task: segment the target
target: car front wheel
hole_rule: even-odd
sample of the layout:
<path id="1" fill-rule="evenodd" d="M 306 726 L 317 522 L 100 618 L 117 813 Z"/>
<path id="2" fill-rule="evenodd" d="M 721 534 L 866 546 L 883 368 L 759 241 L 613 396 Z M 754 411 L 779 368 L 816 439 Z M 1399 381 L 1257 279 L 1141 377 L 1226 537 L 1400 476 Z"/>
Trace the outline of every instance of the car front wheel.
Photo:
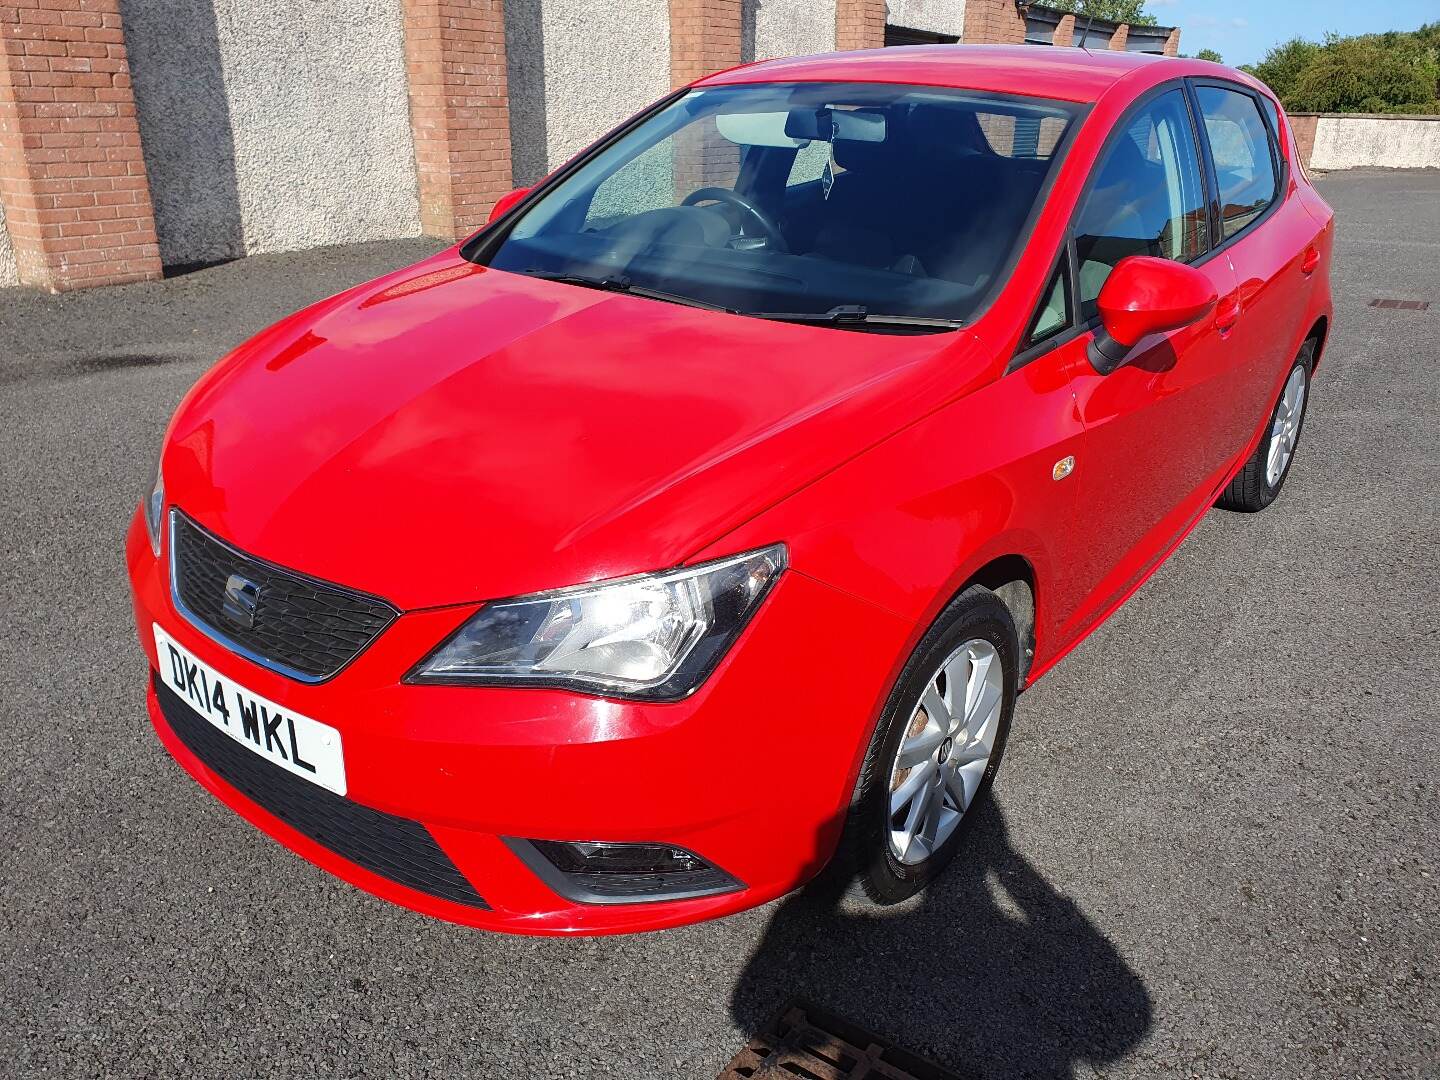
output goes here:
<path id="1" fill-rule="evenodd" d="M 952 602 L 917 647 L 900 678 L 872 738 L 837 859 L 857 876 L 866 893 L 879 904 L 895 903 L 915 894 L 955 857 L 978 802 L 986 796 L 1001 761 L 1016 695 L 1019 649 L 1017 630 L 1006 606 L 993 592 L 978 586 L 968 589 Z"/>

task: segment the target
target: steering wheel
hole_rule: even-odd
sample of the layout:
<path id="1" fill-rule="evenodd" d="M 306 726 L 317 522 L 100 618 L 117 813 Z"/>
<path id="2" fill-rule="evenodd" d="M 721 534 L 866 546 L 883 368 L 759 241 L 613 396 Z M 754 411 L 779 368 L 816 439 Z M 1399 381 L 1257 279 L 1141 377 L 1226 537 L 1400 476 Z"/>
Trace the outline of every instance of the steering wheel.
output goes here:
<path id="1" fill-rule="evenodd" d="M 720 187 L 704 187 L 691 193 L 683 199 L 681 205 L 691 206 L 706 202 L 716 202 L 728 205 L 740 211 L 744 217 L 755 224 L 771 248 L 781 253 L 788 253 L 788 247 L 778 226 L 768 213 L 753 203 L 746 197 L 733 190 Z"/>

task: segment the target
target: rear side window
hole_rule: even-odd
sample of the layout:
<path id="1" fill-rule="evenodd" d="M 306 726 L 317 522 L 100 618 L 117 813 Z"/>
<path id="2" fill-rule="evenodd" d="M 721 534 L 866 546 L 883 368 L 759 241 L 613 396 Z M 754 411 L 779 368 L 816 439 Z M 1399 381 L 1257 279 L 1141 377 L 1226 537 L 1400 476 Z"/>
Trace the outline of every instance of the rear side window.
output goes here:
<path id="1" fill-rule="evenodd" d="M 1215 168 L 1220 199 L 1223 236 L 1229 238 L 1258 218 L 1276 198 L 1278 185 L 1269 135 L 1254 98 L 1250 95 L 1213 86 L 1198 86 L 1197 95 Z"/>
<path id="2" fill-rule="evenodd" d="M 1082 319 L 1088 320 L 1097 314 L 1096 299 L 1111 271 L 1122 258 L 1145 254 L 1189 263 L 1208 249 L 1209 231 L 1198 155 L 1184 91 L 1178 89 L 1164 94 L 1135 113 L 1104 153 L 1076 219 L 1076 243 Z"/>
<path id="3" fill-rule="evenodd" d="M 1260 101 L 1269 119 L 1273 135 L 1276 140 L 1277 150 L 1281 133 L 1285 128 L 1276 103 L 1268 97 L 1261 96 Z"/>

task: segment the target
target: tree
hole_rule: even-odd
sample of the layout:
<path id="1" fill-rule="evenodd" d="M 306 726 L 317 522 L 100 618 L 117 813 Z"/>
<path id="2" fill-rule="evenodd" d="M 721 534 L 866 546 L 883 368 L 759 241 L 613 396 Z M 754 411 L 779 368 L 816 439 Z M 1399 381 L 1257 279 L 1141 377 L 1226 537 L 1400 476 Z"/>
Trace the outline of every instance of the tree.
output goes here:
<path id="1" fill-rule="evenodd" d="M 1386 48 L 1374 39 L 1361 37 L 1331 41 L 1300 74 L 1289 94 L 1282 97 L 1287 108 L 1309 112 L 1360 112 L 1419 111 L 1434 106 L 1436 82 L 1400 50 Z"/>
<path id="2" fill-rule="evenodd" d="M 1322 47 L 1315 43 L 1306 41 L 1297 37 L 1272 48 L 1258 64 L 1242 68 L 1269 86 L 1274 93 L 1288 106 L 1288 99 L 1303 72 L 1318 56 Z"/>
<path id="3" fill-rule="evenodd" d="M 1100 20 L 1142 26 L 1156 25 L 1157 19 L 1144 11 L 1145 0 L 1053 0 L 1045 5 L 1059 11 L 1076 14 L 1078 18 L 1091 17 Z"/>
<path id="4" fill-rule="evenodd" d="M 1330 34 L 1322 44 L 1296 38 L 1271 49 L 1259 64 L 1244 68 L 1270 86 L 1287 108 L 1297 111 L 1334 112 L 1440 112 L 1440 23 L 1432 23 L 1412 32 L 1393 32 L 1345 38 Z"/>
<path id="5" fill-rule="evenodd" d="M 1212 49 L 1206 48 L 1201 50 L 1196 54 L 1195 58 L 1216 63 L 1223 63 L 1223 59 L 1220 53 Z"/>

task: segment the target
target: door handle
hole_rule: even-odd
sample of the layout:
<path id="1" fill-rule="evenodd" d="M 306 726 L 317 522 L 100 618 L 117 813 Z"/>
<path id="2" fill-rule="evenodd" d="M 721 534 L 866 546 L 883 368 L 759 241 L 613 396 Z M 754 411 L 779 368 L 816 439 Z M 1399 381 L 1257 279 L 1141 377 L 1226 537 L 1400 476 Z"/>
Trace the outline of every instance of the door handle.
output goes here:
<path id="1" fill-rule="evenodd" d="M 1238 299 L 1233 295 L 1221 300 L 1217 306 L 1215 318 L 1215 328 L 1223 334 L 1228 333 L 1237 323 L 1241 314 L 1241 309 Z"/>
<path id="2" fill-rule="evenodd" d="M 1318 267 L 1320 260 L 1320 255 L 1317 249 L 1313 245 L 1307 248 L 1302 259 L 1301 267 L 1302 273 L 1309 275 Z"/>

